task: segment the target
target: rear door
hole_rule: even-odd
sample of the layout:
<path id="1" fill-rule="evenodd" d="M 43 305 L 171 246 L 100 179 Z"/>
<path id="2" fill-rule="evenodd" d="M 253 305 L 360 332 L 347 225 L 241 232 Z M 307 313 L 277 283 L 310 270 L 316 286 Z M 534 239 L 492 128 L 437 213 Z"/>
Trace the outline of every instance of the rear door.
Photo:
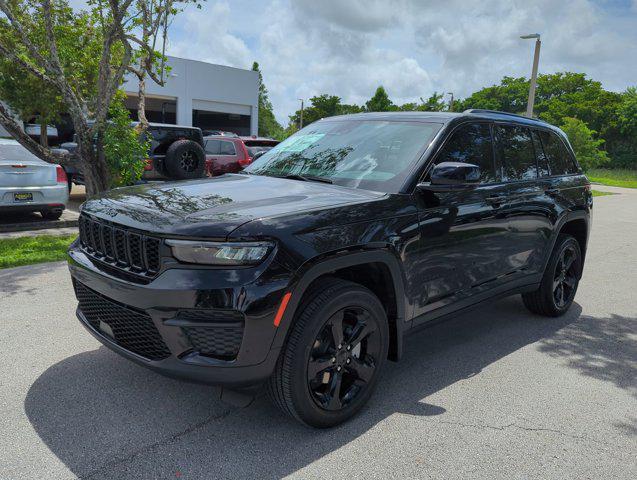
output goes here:
<path id="1" fill-rule="evenodd" d="M 414 263 L 410 284 L 414 298 L 415 316 L 422 315 L 460 299 L 492 287 L 510 267 L 501 252 L 511 250 L 511 243 L 508 221 L 503 212 L 508 187 L 500 181 L 500 174 L 495 168 L 491 126 L 487 121 L 460 125 L 455 129 L 434 158 L 434 164 L 451 161 L 475 164 L 481 168 L 481 182 L 476 187 L 458 192 L 430 194 L 424 191 L 418 200 L 421 206 L 420 223 L 419 261 Z"/>
<path id="2" fill-rule="evenodd" d="M 511 124 L 496 124 L 495 132 L 497 160 L 501 167 L 503 181 L 507 182 L 507 201 L 503 206 L 502 213 L 508 220 L 510 234 L 506 249 L 503 253 L 509 272 L 517 277 L 541 271 L 546 247 L 551 231 L 551 207 L 545 195 L 545 190 L 538 179 L 538 152 L 533 140 L 532 130 L 526 126 Z"/>

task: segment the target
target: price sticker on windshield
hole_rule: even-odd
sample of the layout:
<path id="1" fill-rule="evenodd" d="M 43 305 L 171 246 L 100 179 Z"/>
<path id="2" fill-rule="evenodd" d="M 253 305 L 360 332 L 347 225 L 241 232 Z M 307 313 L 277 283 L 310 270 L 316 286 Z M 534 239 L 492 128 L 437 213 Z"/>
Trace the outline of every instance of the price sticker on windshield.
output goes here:
<path id="1" fill-rule="evenodd" d="M 281 144 L 278 149 L 279 151 L 292 152 L 301 152 L 309 147 L 326 135 L 324 134 L 308 134 L 306 135 L 299 135 L 292 137 Z"/>

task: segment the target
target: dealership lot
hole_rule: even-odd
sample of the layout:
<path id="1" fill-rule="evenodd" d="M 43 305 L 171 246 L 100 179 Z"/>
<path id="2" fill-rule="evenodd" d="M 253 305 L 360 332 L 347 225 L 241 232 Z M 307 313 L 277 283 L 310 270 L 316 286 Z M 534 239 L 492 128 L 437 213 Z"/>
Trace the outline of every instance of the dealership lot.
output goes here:
<path id="1" fill-rule="evenodd" d="M 636 285 L 637 191 L 599 187 L 619 194 L 596 198 L 587 264 L 575 305 L 564 318 L 546 319 L 529 315 L 517 297 L 486 306 L 408 338 L 403 361 L 390 364 L 373 399 L 357 419 L 328 431 L 310 430 L 285 417 L 262 396 L 246 409 L 227 406 L 216 399 L 217 389 L 166 379 L 122 359 L 95 341 L 74 318 L 75 302 L 65 264 L 55 263 L 0 271 L 0 344 L 5 362 L 0 374 L 0 452 L 0 478 L 353 478 L 636 478 L 637 472 L 637 316 Z"/>

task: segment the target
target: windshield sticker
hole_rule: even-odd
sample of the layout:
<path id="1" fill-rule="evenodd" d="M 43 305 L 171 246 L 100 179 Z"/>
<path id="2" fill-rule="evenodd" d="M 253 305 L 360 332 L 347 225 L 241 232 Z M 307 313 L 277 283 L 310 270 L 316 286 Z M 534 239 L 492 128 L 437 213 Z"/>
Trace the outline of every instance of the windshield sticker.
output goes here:
<path id="1" fill-rule="evenodd" d="M 299 135 L 289 139 L 280 146 L 279 151 L 292 152 L 301 152 L 309 147 L 326 135 L 324 134 L 309 134 L 305 135 Z"/>

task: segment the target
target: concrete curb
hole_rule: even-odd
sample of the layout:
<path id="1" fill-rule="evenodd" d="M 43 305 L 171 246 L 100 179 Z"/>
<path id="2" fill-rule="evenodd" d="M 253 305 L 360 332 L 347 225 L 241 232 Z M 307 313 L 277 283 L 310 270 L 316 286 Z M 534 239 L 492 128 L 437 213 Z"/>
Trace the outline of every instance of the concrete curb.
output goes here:
<path id="1" fill-rule="evenodd" d="M 51 221 L 16 223 L 0 225 L 0 233 L 4 233 L 21 231 L 40 230 L 53 229 L 71 227 L 78 227 L 78 219 L 70 219 L 68 220 L 55 220 Z"/>

